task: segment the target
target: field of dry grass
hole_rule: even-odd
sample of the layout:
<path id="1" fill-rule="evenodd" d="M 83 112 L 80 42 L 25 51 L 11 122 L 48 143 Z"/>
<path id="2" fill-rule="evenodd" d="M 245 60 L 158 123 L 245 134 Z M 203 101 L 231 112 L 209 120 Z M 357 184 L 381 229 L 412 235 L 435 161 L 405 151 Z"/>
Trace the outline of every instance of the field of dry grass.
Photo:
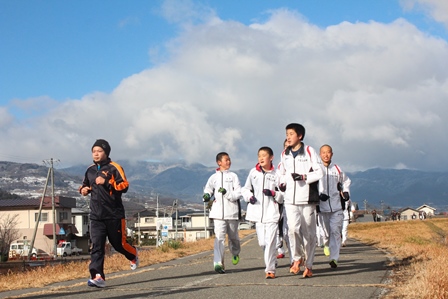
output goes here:
<path id="1" fill-rule="evenodd" d="M 349 237 L 353 238 L 382 249 L 389 253 L 391 257 L 390 265 L 393 271 L 390 291 L 385 298 L 448 298 L 448 272 L 445 268 L 448 264 L 448 218 L 434 219 L 393 222 L 359 223 L 349 224 Z"/>
<path id="2" fill-rule="evenodd" d="M 44 267 L 38 267 L 25 272 L 10 272 L 0 276 L 0 292 L 10 290 L 39 287 L 42 287 L 56 282 L 90 277 L 89 276 L 88 267 L 89 261 L 73 262 Z M 140 262 L 140 266 L 147 266 L 206 251 L 213 250 L 214 242 L 214 238 L 203 240 L 195 242 L 189 242 L 181 243 L 181 247 L 174 249 L 165 245 L 157 249 L 145 250 L 139 251 Z M 112 273 L 120 271 L 129 270 L 129 262 L 120 254 L 115 254 L 106 257 L 104 266 L 106 275 Z M 252 230 L 240 230 L 240 236 L 241 238 L 256 231 Z"/>
<path id="3" fill-rule="evenodd" d="M 349 227 L 349 237 L 357 239 L 363 242 L 379 248 L 389 253 L 391 260 L 390 265 L 393 270 L 390 286 L 390 291 L 384 298 L 448 298 L 448 272 L 445 268 L 448 263 L 448 218 L 440 219 L 393 222 L 361 223 L 352 223 Z M 88 278 L 88 261 L 84 261 L 33 269 L 27 272 L 11 273 L 0 275 L 0 291 L 44 286 L 55 282 L 83 278 Z M 140 254 L 142 267 L 213 249 L 213 238 L 196 242 L 184 243 L 177 249 L 170 248 L 165 246 L 154 250 L 142 250 Z M 118 254 L 106 257 L 105 264 L 106 274 L 129 269 L 129 265 L 124 257 Z M 240 231 L 241 237 L 254 232 L 253 230 Z"/>

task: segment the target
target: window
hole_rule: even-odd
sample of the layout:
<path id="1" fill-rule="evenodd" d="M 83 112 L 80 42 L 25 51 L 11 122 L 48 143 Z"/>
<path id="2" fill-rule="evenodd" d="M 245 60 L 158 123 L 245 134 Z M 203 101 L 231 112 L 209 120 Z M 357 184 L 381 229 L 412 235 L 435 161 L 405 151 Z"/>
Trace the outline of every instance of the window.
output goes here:
<path id="1" fill-rule="evenodd" d="M 145 218 L 145 223 L 155 223 L 155 219 L 151 217 L 152 218 Z"/>
<path id="2" fill-rule="evenodd" d="M 41 213 L 41 217 L 40 217 L 39 221 L 44 222 L 47 222 L 48 220 L 48 213 Z M 35 213 L 35 222 L 37 222 L 38 221 L 38 217 L 39 213 Z"/>
<path id="3" fill-rule="evenodd" d="M 68 213 L 66 212 L 59 212 L 59 221 L 67 220 L 68 218 Z"/>

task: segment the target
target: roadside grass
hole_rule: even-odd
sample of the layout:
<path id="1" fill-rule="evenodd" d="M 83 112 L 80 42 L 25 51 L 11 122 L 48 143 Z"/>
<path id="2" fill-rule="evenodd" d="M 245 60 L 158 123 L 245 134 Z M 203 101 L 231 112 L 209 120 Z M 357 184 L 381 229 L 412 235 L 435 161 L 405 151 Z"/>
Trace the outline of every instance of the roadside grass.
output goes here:
<path id="1" fill-rule="evenodd" d="M 390 281 L 385 287 L 390 291 L 382 297 L 387 299 L 394 298 L 448 298 L 448 272 L 445 267 L 448 263 L 448 218 L 389 222 L 363 223 L 353 223 L 349 225 L 349 237 L 381 249 L 387 252 L 390 257 L 389 265 L 392 270 Z M 42 287 L 56 282 L 84 278 L 88 279 L 88 261 L 82 261 L 33 269 L 25 272 L 9 273 L 0 276 L 0 291 L 37 287 Z M 157 249 L 143 250 L 139 252 L 141 266 L 148 266 L 201 252 L 213 250 L 214 238 L 193 242 L 188 242 L 163 246 Z M 121 254 L 116 254 L 105 257 L 105 270 L 107 274 L 125 270 L 129 270 L 129 263 Z M 240 231 L 240 238 L 255 232 L 254 230 Z"/>
<path id="2" fill-rule="evenodd" d="M 89 261 L 87 260 L 42 267 L 36 267 L 27 271 L 9 272 L 0 276 L 0 292 L 19 289 L 43 287 L 50 284 L 58 282 L 84 278 L 89 279 L 89 274 L 88 269 Z M 214 237 L 209 239 L 201 240 L 194 242 L 183 242 L 175 241 L 170 244 L 166 242 L 159 248 L 146 249 L 142 248 L 139 252 L 140 264 L 141 267 L 159 263 L 165 262 L 186 256 L 202 252 L 213 250 L 214 242 Z M 119 254 L 106 255 L 104 268 L 107 280 L 107 274 L 127 270 L 129 270 L 129 263 L 125 257 Z M 241 238 L 255 232 L 255 230 L 240 230 L 239 234 Z"/>
<path id="3" fill-rule="evenodd" d="M 434 219 L 405 221 L 366 223 L 354 223 L 349 225 L 349 237 L 357 239 L 363 242 L 384 250 L 389 253 L 391 260 L 389 265 L 393 271 L 391 282 L 388 286 L 390 290 L 383 298 L 448 298 L 448 272 L 445 268 L 448 264 L 448 218 L 443 218 Z"/>

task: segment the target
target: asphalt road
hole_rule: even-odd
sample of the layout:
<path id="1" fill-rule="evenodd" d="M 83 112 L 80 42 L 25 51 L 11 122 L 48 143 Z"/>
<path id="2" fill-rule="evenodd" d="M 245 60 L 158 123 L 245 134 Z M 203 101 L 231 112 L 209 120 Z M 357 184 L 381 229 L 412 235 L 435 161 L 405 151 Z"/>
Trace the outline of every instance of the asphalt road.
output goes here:
<path id="1" fill-rule="evenodd" d="M 387 286 L 388 271 L 386 254 L 374 248 L 349 239 L 346 247 L 342 248 L 338 268 L 332 269 L 328 263 L 328 259 L 323 253 L 323 249 L 317 248 L 312 278 L 302 278 L 302 272 L 296 276 L 289 273 L 289 258 L 278 259 L 277 279 L 265 279 L 263 256 L 262 251 L 258 245 L 255 235 L 251 235 L 242 240 L 242 250 L 240 256 L 240 262 L 237 266 L 232 265 L 230 253 L 226 250 L 226 274 L 216 274 L 213 269 L 213 252 L 210 251 L 168 262 L 140 268 L 135 271 L 126 271 L 112 274 L 107 277 L 107 287 L 103 289 L 86 286 L 87 279 L 70 281 L 53 284 L 44 288 L 20 290 L 0 293 L 0 298 L 64 298 L 68 299 L 89 298 L 150 298 L 154 297 L 167 298 L 197 299 L 202 298 L 308 298 L 331 299 L 342 298 L 346 299 L 373 298 L 380 298 Z"/>

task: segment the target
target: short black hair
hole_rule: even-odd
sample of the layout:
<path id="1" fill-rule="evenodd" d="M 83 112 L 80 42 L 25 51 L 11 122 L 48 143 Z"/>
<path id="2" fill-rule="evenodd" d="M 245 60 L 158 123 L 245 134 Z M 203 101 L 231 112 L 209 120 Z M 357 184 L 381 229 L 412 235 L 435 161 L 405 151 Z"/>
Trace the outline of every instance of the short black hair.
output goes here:
<path id="1" fill-rule="evenodd" d="M 216 157 L 216 162 L 221 161 L 221 159 L 225 156 L 229 156 L 228 153 L 224 152 L 221 152 L 217 154 Z"/>
<path id="2" fill-rule="evenodd" d="M 258 151 L 258 152 L 262 151 L 266 151 L 270 156 L 273 156 L 274 155 L 273 151 L 270 147 L 265 146 L 261 147 Z"/>
<path id="3" fill-rule="evenodd" d="M 291 129 L 295 131 L 298 136 L 302 136 L 301 140 L 303 140 L 305 136 L 305 129 L 303 125 L 296 123 L 291 123 L 286 126 L 286 130 Z"/>

